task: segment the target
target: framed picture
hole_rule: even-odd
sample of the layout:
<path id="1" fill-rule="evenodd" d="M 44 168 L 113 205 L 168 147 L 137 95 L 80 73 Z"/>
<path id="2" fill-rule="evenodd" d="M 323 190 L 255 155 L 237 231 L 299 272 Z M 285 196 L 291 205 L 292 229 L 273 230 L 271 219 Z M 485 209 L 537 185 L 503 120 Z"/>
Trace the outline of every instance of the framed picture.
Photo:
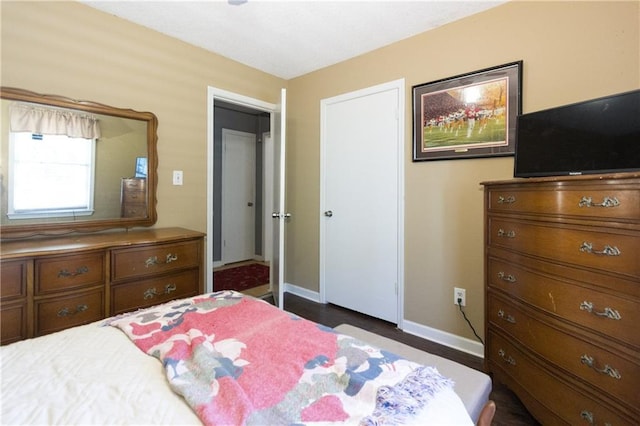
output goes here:
<path id="1" fill-rule="evenodd" d="M 413 161 L 420 161 L 505 156 L 514 155 L 516 132 L 516 118 L 521 112 L 521 95 L 522 61 L 510 63 L 428 83 L 412 86 L 413 114 Z"/>

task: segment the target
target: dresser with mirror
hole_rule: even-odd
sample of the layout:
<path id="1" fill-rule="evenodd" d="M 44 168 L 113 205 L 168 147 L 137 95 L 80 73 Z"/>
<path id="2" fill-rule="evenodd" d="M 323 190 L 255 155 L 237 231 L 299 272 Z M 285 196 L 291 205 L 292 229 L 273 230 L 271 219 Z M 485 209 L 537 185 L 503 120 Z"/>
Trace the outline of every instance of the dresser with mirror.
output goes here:
<path id="1" fill-rule="evenodd" d="M 204 292 L 204 234 L 183 228 L 156 228 L 157 148 L 157 117 L 153 114 L 55 95 L 47 95 L 16 88 L 1 87 L 0 98 L 3 129 L 0 139 L 1 178 L 0 245 L 0 297 L 1 345 L 100 320 L 109 316 L 182 297 L 192 296 Z M 87 154 L 83 157 L 68 145 L 61 145 L 61 150 L 44 151 L 43 143 L 75 143 L 77 139 L 86 140 Z M 34 193 L 44 188 L 41 194 L 34 198 Z M 86 192 L 84 199 L 74 195 Z"/>

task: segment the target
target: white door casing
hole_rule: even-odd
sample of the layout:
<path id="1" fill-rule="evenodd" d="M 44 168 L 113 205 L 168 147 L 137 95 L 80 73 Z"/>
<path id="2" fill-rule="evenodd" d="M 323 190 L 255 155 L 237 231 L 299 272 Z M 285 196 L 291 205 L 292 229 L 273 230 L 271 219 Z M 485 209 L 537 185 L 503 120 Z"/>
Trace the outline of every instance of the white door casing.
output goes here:
<path id="1" fill-rule="evenodd" d="M 255 225 L 256 139 L 255 134 L 227 129 L 222 129 L 222 254 L 222 260 L 223 264 L 231 263 L 253 259 L 255 255 Z"/>
<path id="2" fill-rule="evenodd" d="M 276 111 L 284 110 L 284 99 L 282 99 L 282 106 L 270 103 L 250 97 L 209 86 L 207 90 L 207 208 L 206 267 L 206 291 L 213 292 L 213 269 L 214 265 L 213 256 L 213 217 L 214 207 L 213 203 L 214 173 L 214 105 L 216 100 L 239 105 L 270 113 L 271 129 L 274 125 Z M 284 266 L 280 266 L 274 277 L 273 267 L 271 267 L 271 282 L 283 283 Z M 275 231 L 273 233 L 272 247 L 278 247 L 278 253 L 284 254 L 284 238 L 277 240 Z M 274 158 L 273 149 L 280 143 L 277 137 L 272 133 L 271 153 L 265 153 L 265 158 Z M 281 124 L 287 121 L 284 114 L 279 114 L 279 120 Z M 271 212 L 268 212 L 268 220 L 271 226 L 276 221 L 271 218 Z M 281 164 L 282 171 L 281 175 L 284 176 L 284 160 Z M 279 285 L 279 292 L 281 295 L 283 286 Z M 272 184 L 272 181 L 265 181 L 265 185 Z M 284 265 L 284 257 L 282 254 L 281 258 L 282 265 Z M 265 240 L 265 245 L 271 243 Z M 270 148 L 265 147 L 265 151 Z M 272 260 L 271 265 L 275 264 Z"/>
<path id="3" fill-rule="evenodd" d="M 285 224 L 290 214 L 285 212 L 285 179 L 286 139 L 286 89 L 282 89 L 280 102 L 271 116 L 271 125 L 273 140 L 273 206 L 275 210 L 272 215 L 273 221 L 273 238 L 272 259 L 270 271 L 270 282 L 275 303 L 280 309 L 284 308 L 284 258 Z"/>
<path id="4" fill-rule="evenodd" d="M 404 266 L 404 188 L 404 79 L 326 99 L 321 101 L 321 166 L 320 239 L 320 298 L 322 302 L 329 302 L 396 323 L 400 328 L 403 315 Z"/>
<path id="5" fill-rule="evenodd" d="M 270 262 L 272 258 L 273 221 L 272 217 L 274 196 L 273 195 L 273 184 L 268 184 L 273 182 L 273 170 L 274 166 L 273 151 L 273 139 L 270 132 L 263 134 L 263 185 L 263 193 L 262 197 L 263 203 L 263 244 L 262 248 L 263 252 L 263 261 Z"/>

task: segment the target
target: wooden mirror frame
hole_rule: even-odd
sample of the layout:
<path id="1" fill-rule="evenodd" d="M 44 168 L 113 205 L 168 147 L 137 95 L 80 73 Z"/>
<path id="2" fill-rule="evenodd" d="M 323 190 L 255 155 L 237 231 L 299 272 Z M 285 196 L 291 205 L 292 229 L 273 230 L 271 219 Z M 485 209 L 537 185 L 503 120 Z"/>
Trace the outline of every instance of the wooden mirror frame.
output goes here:
<path id="1" fill-rule="evenodd" d="M 65 222 L 19 225 L 5 225 L 0 228 L 0 239 L 4 240 L 40 236 L 51 236 L 79 232 L 93 232 L 119 228 L 148 227 L 156 223 L 157 217 L 156 207 L 157 171 L 157 118 L 152 112 L 143 112 L 113 107 L 98 103 L 87 101 L 76 100 L 56 95 L 44 95 L 22 89 L 6 87 L 0 87 L 0 98 L 10 100 L 21 101 L 93 113 L 143 121 L 147 122 L 147 192 L 146 197 L 147 217 L 102 219 L 71 222 Z M 9 126 L 3 126 L 6 130 Z"/>

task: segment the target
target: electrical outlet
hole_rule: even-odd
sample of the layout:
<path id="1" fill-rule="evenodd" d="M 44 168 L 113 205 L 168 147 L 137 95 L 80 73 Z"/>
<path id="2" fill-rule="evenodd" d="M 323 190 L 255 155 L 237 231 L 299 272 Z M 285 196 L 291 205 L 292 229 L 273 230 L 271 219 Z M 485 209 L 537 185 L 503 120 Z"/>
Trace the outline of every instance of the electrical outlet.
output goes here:
<path id="1" fill-rule="evenodd" d="M 462 288 L 459 288 L 455 287 L 454 290 L 454 304 L 458 306 L 458 302 L 460 299 L 460 305 L 462 306 L 466 306 L 466 290 Z"/>

